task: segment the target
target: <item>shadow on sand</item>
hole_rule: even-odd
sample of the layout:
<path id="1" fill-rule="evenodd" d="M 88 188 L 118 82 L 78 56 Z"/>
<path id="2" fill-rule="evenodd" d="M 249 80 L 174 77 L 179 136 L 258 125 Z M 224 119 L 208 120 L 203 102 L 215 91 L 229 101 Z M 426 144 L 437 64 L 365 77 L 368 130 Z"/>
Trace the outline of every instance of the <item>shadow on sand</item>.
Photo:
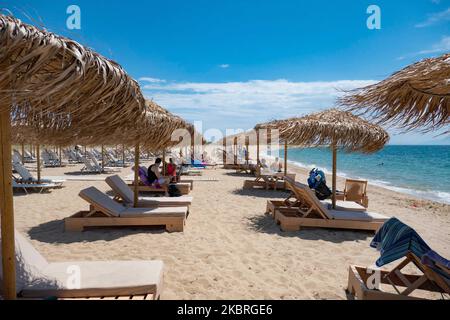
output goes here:
<path id="1" fill-rule="evenodd" d="M 237 188 L 239 189 L 232 190 L 231 192 L 236 195 L 252 197 L 256 197 L 272 199 L 284 199 L 288 197 L 290 193 L 290 192 L 282 190 L 267 190 L 262 188 L 256 189 L 257 188 L 251 189 Z"/>
<path id="2" fill-rule="evenodd" d="M 273 234 L 283 237 L 295 237 L 307 240 L 321 240 L 336 243 L 340 243 L 350 241 L 360 240 L 364 241 L 368 238 L 373 237 L 373 233 L 369 231 L 353 231 L 337 229 L 311 228 L 304 228 L 300 231 L 286 232 L 281 230 L 271 215 L 267 214 L 260 214 L 260 215 L 248 218 L 248 226 L 251 230 L 262 233 Z"/>
<path id="3" fill-rule="evenodd" d="M 155 226 L 143 227 L 133 227 L 101 228 L 90 228 L 82 232 L 64 232 L 64 220 L 54 220 L 53 221 L 47 222 L 31 228 L 28 233 L 31 239 L 46 243 L 55 244 L 67 244 L 83 242 L 109 241 L 113 241 L 120 238 L 136 234 L 146 233 L 157 234 L 162 234 L 166 232 L 164 227 Z"/>

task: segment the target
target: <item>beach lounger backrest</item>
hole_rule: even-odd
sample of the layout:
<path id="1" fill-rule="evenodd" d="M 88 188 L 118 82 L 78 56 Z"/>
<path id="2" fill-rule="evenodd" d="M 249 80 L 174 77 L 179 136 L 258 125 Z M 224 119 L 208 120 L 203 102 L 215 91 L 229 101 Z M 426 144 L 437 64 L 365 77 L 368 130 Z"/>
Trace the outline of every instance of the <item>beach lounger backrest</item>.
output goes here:
<path id="1" fill-rule="evenodd" d="M 345 185 L 344 193 L 345 195 L 345 200 L 348 201 L 353 201 L 358 202 L 362 200 L 365 196 L 366 194 L 367 184 L 368 182 L 363 180 L 359 180 L 347 179 Z"/>
<path id="2" fill-rule="evenodd" d="M 109 215 L 118 217 L 125 209 L 125 207 L 111 199 L 111 198 L 94 187 L 91 187 L 80 191 L 79 196 L 86 201 L 95 207 L 95 209 Z"/>
<path id="3" fill-rule="evenodd" d="M 284 177 L 285 181 L 288 185 L 288 188 L 292 191 L 299 202 L 307 205 L 314 210 L 324 218 L 327 219 L 333 219 L 333 217 L 317 198 L 310 188 L 306 185 L 300 183 L 296 181 L 289 177 Z"/>
<path id="4" fill-rule="evenodd" d="M 129 204 L 134 202 L 134 194 L 133 192 L 127 184 L 117 175 L 112 175 L 114 176 L 107 177 L 105 180 L 107 184 L 111 187 L 114 192 L 122 198 L 124 202 Z"/>
<path id="5" fill-rule="evenodd" d="M 20 163 L 13 163 L 13 167 L 18 174 L 20 175 L 23 180 L 29 181 L 33 181 L 35 180 L 33 176 L 31 174 L 26 167 L 22 166 L 24 165 Z"/>
<path id="6" fill-rule="evenodd" d="M 20 155 L 19 155 L 16 153 L 14 153 L 12 157 L 13 164 L 14 163 L 21 163 L 21 159 Z"/>
<path id="7" fill-rule="evenodd" d="M 16 230 L 15 233 L 15 243 L 16 265 L 16 289 L 19 293 L 28 285 L 32 283 L 41 283 L 44 281 L 48 282 L 53 280 L 45 278 L 43 271 L 49 264 L 45 258 L 39 253 L 25 237 Z M 0 283 L 2 282 L 3 274 L 2 266 L 0 264 Z M 0 247 L 0 255 L 1 253 L 1 245 Z M 1 237 L 0 242 L 1 244 Z"/>
<path id="8" fill-rule="evenodd" d="M 41 154 L 44 162 L 46 164 L 50 164 L 51 162 L 50 156 L 48 152 L 44 150 Z"/>

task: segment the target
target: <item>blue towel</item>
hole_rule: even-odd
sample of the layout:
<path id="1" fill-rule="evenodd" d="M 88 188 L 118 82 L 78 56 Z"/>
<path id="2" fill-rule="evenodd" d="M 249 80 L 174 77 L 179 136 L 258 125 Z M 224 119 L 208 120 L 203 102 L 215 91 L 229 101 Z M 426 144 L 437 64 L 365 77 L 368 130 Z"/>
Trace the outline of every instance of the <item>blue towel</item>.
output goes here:
<path id="1" fill-rule="evenodd" d="M 376 248 L 380 251 L 380 258 L 376 261 L 376 265 L 380 267 L 401 258 L 405 257 L 410 252 L 421 258 L 427 253 L 430 252 L 431 249 L 417 233 L 415 230 L 395 218 L 391 218 L 382 226 L 375 236 L 370 245 L 371 247 Z"/>

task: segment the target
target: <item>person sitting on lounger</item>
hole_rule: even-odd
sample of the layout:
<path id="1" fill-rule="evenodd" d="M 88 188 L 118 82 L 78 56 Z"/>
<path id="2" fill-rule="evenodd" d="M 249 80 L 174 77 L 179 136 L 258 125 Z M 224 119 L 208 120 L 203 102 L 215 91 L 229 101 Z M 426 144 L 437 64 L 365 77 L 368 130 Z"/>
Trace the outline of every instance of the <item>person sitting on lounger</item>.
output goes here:
<path id="1" fill-rule="evenodd" d="M 177 176 L 177 167 L 174 162 L 172 158 L 169 159 L 169 164 L 167 166 L 167 174 L 171 179 L 171 181 L 176 182 Z"/>
<path id="2" fill-rule="evenodd" d="M 155 163 L 148 168 L 147 176 L 148 178 L 148 182 L 156 186 L 161 186 L 165 184 L 166 182 L 165 178 L 161 175 L 160 168 L 162 162 L 161 158 L 156 158 Z"/>
<path id="3" fill-rule="evenodd" d="M 276 172 L 281 172 L 283 167 L 281 161 L 280 163 L 278 156 L 273 163 L 272 163 L 270 167 L 271 171 Z"/>
<path id="4" fill-rule="evenodd" d="M 260 162 L 260 165 L 261 169 L 269 169 L 269 166 L 268 166 L 265 158 L 262 158 Z"/>

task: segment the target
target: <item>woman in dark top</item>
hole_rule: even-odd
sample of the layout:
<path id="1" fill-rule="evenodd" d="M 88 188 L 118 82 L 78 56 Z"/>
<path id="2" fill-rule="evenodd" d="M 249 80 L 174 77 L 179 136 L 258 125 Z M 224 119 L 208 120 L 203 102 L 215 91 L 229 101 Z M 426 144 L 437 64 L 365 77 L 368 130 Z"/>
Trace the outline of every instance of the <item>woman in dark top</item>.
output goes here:
<path id="1" fill-rule="evenodd" d="M 149 183 L 153 184 L 154 183 L 158 181 L 159 177 L 159 168 L 162 162 L 163 161 L 159 158 L 158 157 L 155 161 L 155 162 L 153 165 L 149 166 L 147 174 L 148 179 Z"/>

